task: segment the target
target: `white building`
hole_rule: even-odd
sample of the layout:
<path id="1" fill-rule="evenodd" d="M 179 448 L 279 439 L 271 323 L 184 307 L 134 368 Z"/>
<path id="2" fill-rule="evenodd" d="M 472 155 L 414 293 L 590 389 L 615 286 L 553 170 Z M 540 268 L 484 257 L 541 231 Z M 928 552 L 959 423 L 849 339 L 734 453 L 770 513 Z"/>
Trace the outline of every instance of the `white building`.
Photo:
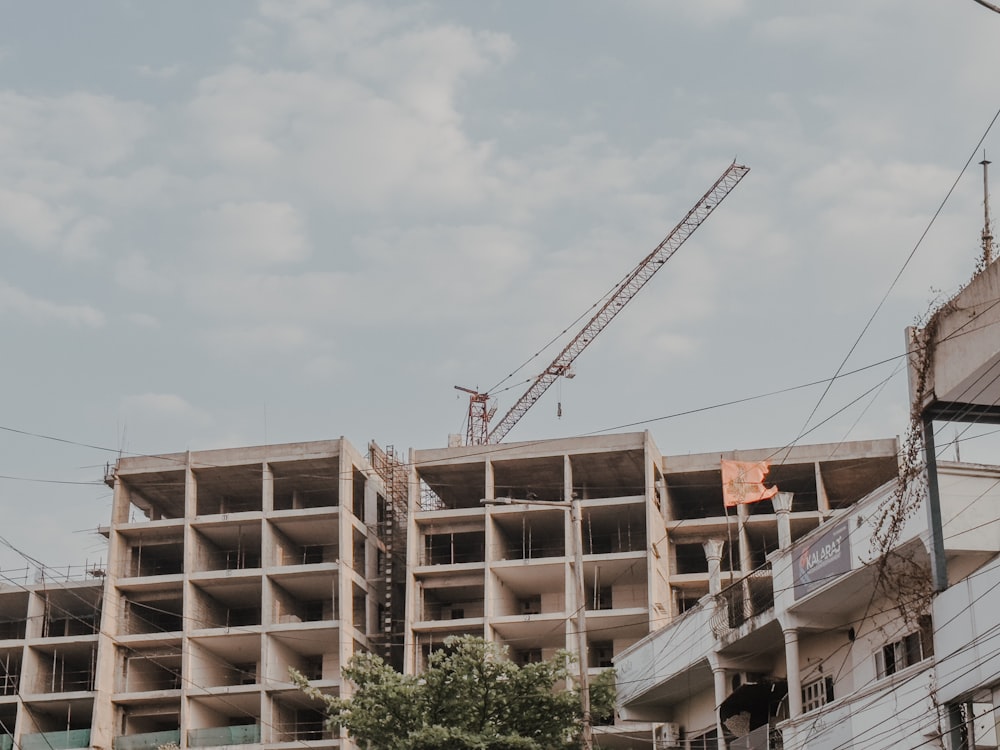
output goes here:
<path id="1" fill-rule="evenodd" d="M 871 539 L 887 503 L 892 503 L 895 483 L 889 482 L 856 504 L 834 510 L 820 527 L 769 555 L 766 566 L 705 598 L 675 621 L 616 657 L 622 719 L 660 724 L 661 747 L 841 750 L 848 748 L 996 748 L 995 710 L 1000 671 L 996 614 L 1000 605 L 1000 571 L 995 560 L 1000 548 L 1000 467 L 942 463 L 939 468 L 944 537 L 950 589 L 935 599 L 928 578 L 930 537 L 925 509 L 909 516 L 886 556 Z M 653 738 L 636 733 L 632 747 L 654 747 Z M 951 731 L 951 721 L 975 714 L 979 718 Z M 955 744 L 960 735 L 970 738 L 975 724 L 975 744 Z M 791 498 L 781 495 L 774 499 L 779 508 Z"/>

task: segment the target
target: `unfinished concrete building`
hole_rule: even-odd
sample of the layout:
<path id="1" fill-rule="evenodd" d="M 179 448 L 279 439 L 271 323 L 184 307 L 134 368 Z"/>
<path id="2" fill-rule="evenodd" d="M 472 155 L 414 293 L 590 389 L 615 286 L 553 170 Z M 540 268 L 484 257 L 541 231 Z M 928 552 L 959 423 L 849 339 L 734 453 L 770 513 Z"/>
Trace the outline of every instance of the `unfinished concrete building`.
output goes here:
<path id="1" fill-rule="evenodd" d="M 379 630 L 378 566 L 383 550 L 375 532 L 380 503 L 384 503 L 381 485 L 365 460 L 346 440 L 340 440 L 121 459 L 114 474 L 113 516 L 109 530 L 109 562 L 104 592 L 102 646 L 98 653 L 91 745 L 95 747 L 137 750 L 174 742 L 185 748 L 244 744 L 337 746 L 340 740 L 323 729 L 322 715 L 289 680 L 288 669 L 294 667 L 329 694 L 342 690 L 340 668 L 356 652 L 374 649 Z"/>
<path id="2" fill-rule="evenodd" d="M 897 475 L 897 442 L 888 440 L 796 447 L 786 451 L 764 449 L 663 458 L 647 432 L 606 436 L 414 451 L 409 540 L 407 669 L 419 672 L 429 653 L 451 634 L 474 633 L 507 646 L 516 661 L 547 658 L 559 648 L 577 651 L 573 615 L 581 605 L 586 607 L 587 663 L 595 671 L 609 666 L 616 655 L 695 605 L 713 586 L 726 584 L 764 566 L 766 555 L 778 548 L 777 518 L 770 501 L 728 512 L 724 509 L 720 458 L 748 461 L 773 460 L 769 480 L 796 497 L 789 519 L 793 538 L 804 536 L 837 509 L 853 503 Z M 566 504 L 580 499 L 585 602 L 577 601 L 573 564 L 574 532 Z M 719 561 L 717 582 L 710 581 L 711 561 Z M 768 574 L 762 570 L 760 585 L 770 589 Z"/>
<path id="3" fill-rule="evenodd" d="M 523 663 L 550 657 L 557 649 L 578 650 L 575 614 L 584 606 L 587 664 L 596 673 L 645 636 L 677 619 L 708 592 L 753 572 L 761 590 L 770 591 L 764 557 L 778 547 L 777 521 L 770 501 L 728 515 L 723 506 L 719 458 L 775 459 L 769 480 L 795 495 L 789 523 L 795 539 L 896 475 L 895 440 L 796 447 L 779 458 L 769 450 L 663 457 L 648 433 L 412 451 L 410 466 L 375 448 L 370 463 L 346 439 L 121 459 L 109 478 L 114 494 L 107 564 L 99 577 L 53 585 L 0 586 L 0 749 L 55 750 L 83 747 L 147 750 L 175 741 L 182 748 L 241 745 L 349 747 L 351 743 L 324 730 L 320 713 L 287 678 L 293 666 L 329 694 L 347 690 L 339 670 L 354 653 L 371 649 L 394 656 L 388 635 L 406 643 L 399 664 L 410 673 L 421 671 L 430 652 L 450 634 L 478 634 L 509 647 L 510 657 Z M 577 596 L 574 550 L 581 542 L 584 594 Z M 580 509 L 579 532 L 572 520 L 573 505 Z M 610 729 L 600 743 L 615 748 Z"/>
<path id="4" fill-rule="evenodd" d="M 103 587 L 100 568 L 78 570 L 61 579 L 30 580 L 5 574 L 4 585 L 0 586 L 0 750 L 48 750 L 65 747 L 89 747 L 92 717 L 97 703 L 95 690 Z"/>

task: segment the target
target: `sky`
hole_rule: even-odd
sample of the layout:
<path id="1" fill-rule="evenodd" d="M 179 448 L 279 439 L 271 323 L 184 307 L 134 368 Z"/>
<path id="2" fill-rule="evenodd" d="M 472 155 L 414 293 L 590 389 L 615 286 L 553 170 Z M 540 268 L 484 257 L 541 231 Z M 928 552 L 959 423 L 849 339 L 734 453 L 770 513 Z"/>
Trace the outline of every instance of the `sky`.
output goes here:
<path id="1" fill-rule="evenodd" d="M 752 171 L 575 363 L 576 378 L 557 383 L 511 432 L 508 441 L 648 429 L 665 455 L 890 437 L 906 431 L 908 411 L 903 331 L 973 276 L 983 222 L 982 150 L 1000 156 L 1000 126 L 991 127 L 1000 103 L 1000 16 L 970 0 L 845 0 L 837 3 L 635 0 L 536 3 L 439 1 L 416 3 L 271 0 L 5 2 L 0 29 L 0 404 L 0 536 L 18 549 L 0 547 L 0 571 L 25 567 L 20 551 L 49 566 L 83 565 L 106 554 L 96 528 L 109 522 L 111 493 L 101 479 L 118 456 L 346 437 L 363 451 L 370 439 L 400 449 L 441 447 L 462 428 L 468 401 L 453 385 L 493 390 L 501 415 L 556 354 L 588 309 L 661 241 L 734 159 Z M 989 440 L 972 431 L 960 442 L 962 459 L 992 461 Z"/>

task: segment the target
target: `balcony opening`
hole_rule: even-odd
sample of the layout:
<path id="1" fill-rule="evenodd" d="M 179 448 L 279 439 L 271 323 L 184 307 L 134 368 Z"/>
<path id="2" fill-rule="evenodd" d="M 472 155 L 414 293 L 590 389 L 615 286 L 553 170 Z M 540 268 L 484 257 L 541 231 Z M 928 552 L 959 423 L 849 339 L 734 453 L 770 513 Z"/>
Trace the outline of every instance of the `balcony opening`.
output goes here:
<path id="1" fill-rule="evenodd" d="M 172 690 L 177 690 L 182 687 L 181 670 L 181 656 L 175 649 L 165 650 L 146 650 L 135 652 L 130 649 L 119 649 L 121 661 L 118 692 L 133 693 Z"/>
<path id="2" fill-rule="evenodd" d="M 28 604 L 28 593 L 21 591 L 0 594 L 0 641 L 7 640 L 17 640 L 25 638 L 26 631 Z"/>
<path id="3" fill-rule="evenodd" d="M 338 456 L 324 459 L 281 462 L 270 463 L 273 480 L 273 509 L 279 511 L 287 510 L 333 508 L 339 506 L 340 469 Z"/>
<path id="4" fill-rule="evenodd" d="M 626 506 L 622 507 L 585 509 L 582 527 L 584 554 L 608 554 L 646 550 L 645 513 L 644 506 Z"/>
<path id="5" fill-rule="evenodd" d="M 14 651 L 6 651 L 0 652 L 0 696 L 13 696 L 18 694 L 21 670 L 21 649 L 19 648 Z"/>
<path id="6" fill-rule="evenodd" d="M 434 534 L 427 534 L 424 538 L 424 565 L 442 565 L 481 562 L 485 561 L 485 541 L 484 530 L 470 532 L 461 532 Z"/>
<path id="7" fill-rule="evenodd" d="M 613 642 L 609 641 L 603 642 L 593 642 L 589 644 L 588 663 L 588 667 L 609 668 L 613 666 L 614 649 Z"/>
<path id="8" fill-rule="evenodd" d="M 485 498 L 486 475 L 485 462 L 449 464 L 435 463 L 417 467 L 421 484 L 421 510 L 436 510 L 462 508 L 480 508 L 480 499 Z"/>
<path id="9" fill-rule="evenodd" d="M 636 449 L 574 455 L 570 456 L 574 490 L 581 499 L 632 497 L 645 496 L 645 453 L 643 449 Z"/>
<path id="10" fill-rule="evenodd" d="M 96 666 L 96 645 L 84 649 L 76 648 L 55 649 L 38 652 L 38 657 L 34 685 L 35 692 L 46 693 L 87 692 L 94 690 Z"/>
<path id="11" fill-rule="evenodd" d="M 364 522 L 365 520 L 365 498 L 366 478 L 363 472 L 354 467 L 352 474 L 352 512 L 355 517 Z"/>
<path id="12" fill-rule="evenodd" d="M 180 592 L 169 592 L 162 594 L 128 594 L 124 602 L 124 631 L 129 634 L 171 632 L 183 630 L 182 599 Z"/>
<path id="13" fill-rule="evenodd" d="M 494 473 L 494 497 L 509 497 L 515 499 L 539 501 L 540 502 L 564 500 L 564 461 L 562 455 L 538 458 L 495 461 L 493 465 Z"/>
<path id="14" fill-rule="evenodd" d="M 537 663 L 541 663 L 543 660 L 542 648 L 529 648 L 527 649 L 515 649 L 510 651 L 510 657 L 512 661 L 520 666 Z"/>
<path id="15" fill-rule="evenodd" d="M 183 572 L 184 555 L 184 548 L 182 540 L 170 541 L 145 541 L 141 538 L 128 547 L 122 571 L 123 577 L 135 577 L 168 575 L 179 574 Z"/>
<path id="16" fill-rule="evenodd" d="M 167 519 L 180 518 L 185 517 L 185 473 L 183 469 L 166 471 L 146 472 L 120 477 L 120 487 L 127 504 L 115 513 L 116 523 L 137 523 Z"/>
<path id="17" fill-rule="evenodd" d="M 460 585 L 433 587 L 425 587 L 422 592 L 423 600 L 422 620 L 429 621 L 457 620 L 471 618 L 480 618 L 484 616 L 484 587 L 481 583 L 477 585 Z M 540 610 L 540 599 L 538 605 Z"/>
<path id="18" fill-rule="evenodd" d="M 258 464 L 195 469 L 194 474 L 197 487 L 197 515 L 201 516 L 249 512 L 259 512 L 263 510 L 263 466 Z"/>
<path id="19" fill-rule="evenodd" d="M 218 585 L 210 588 L 197 586 L 192 589 L 194 596 L 192 613 L 193 626 L 201 628 L 226 628 L 255 626 L 261 624 L 261 610 L 259 581 L 252 585 Z"/>
<path id="20" fill-rule="evenodd" d="M 242 523 L 238 525 L 211 525 L 200 527 L 195 534 L 194 559 L 195 570 L 200 572 L 254 569 L 261 567 L 261 531 L 259 521 L 250 524 Z"/>
<path id="21" fill-rule="evenodd" d="M 317 709 L 288 706 L 276 702 L 275 709 L 275 740 L 279 742 L 302 742 L 317 741 L 334 738 L 332 732 L 326 729 L 325 720 L 325 715 Z"/>

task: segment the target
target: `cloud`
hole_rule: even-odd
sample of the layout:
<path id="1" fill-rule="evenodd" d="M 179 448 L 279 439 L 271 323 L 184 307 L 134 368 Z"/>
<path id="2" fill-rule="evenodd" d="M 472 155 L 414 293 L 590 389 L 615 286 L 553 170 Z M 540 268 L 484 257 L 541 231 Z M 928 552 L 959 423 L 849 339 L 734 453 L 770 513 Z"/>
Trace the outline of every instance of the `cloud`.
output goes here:
<path id="1" fill-rule="evenodd" d="M 264 351 L 269 356 L 284 356 L 307 349 L 315 344 L 310 332 L 301 326 L 273 324 L 250 326 L 226 326 L 207 331 L 203 337 L 208 346 L 214 351 L 229 356 L 241 357 L 248 356 L 260 356 Z"/>
<path id="2" fill-rule="evenodd" d="M 11 91 L 0 91 L 0 110 L 5 114 L 0 126 L 0 158 L 17 162 L 34 158 L 74 165 L 84 169 L 104 169 L 120 162 L 132 153 L 136 145 L 152 129 L 152 113 L 147 105 L 87 92 L 75 92 L 60 96 L 31 96 Z"/>
<path id="3" fill-rule="evenodd" d="M 456 100 L 468 81 L 506 63 L 515 50 L 509 36 L 454 25 L 418 23 L 411 10 L 392 12 L 356 5 L 329 7 L 324 3 L 265 3 L 255 25 L 264 24 L 282 39 L 292 60 L 265 70 L 249 64 L 233 64 L 202 78 L 184 113 L 190 137 L 207 162 L 247 183 L 314 197 L 320 195 L 339 210 L 399 210 L 417 214 L 429 208 L 452 210 L 481 202 L 500 189 L 491 173 L 492 143 L 468 136 Z"/>
<path id="4" fill-rule="evenodd" d="M 5 229 L 21 241 L 37 248 L 47 247 L 55 244 L 67 220 L 66 211 L 52 206 L 47 202 L 29 193 L 0 188 L 0 228 Z"/>
<path id="5" fill-rule="evenodd" d="M 180 65 L 176 64 L 158 67 L 146 65 L 137 66 L 136 70 L 142 77 L 152 78 L 162 80 L 167 80 L 173 78 L 181 69 Z"/>
<path id="6" fill-rule="evenodd" d="M 290 204 L 280 202 L 251 201 L 242 203 L 228 202 L 203 213 L 201 225 L 201 235 L 195 246 L 203 255 L 246 266 L 264 266 L 304 260 L 310 255 L 310 246 L 301 216 Z"/>
<path id="7" fill-rule="evenodd" d="M 96 328 L 104 325 L 105 317 L 103 313 L 89 305 L 73 305 L 61 304 L 35 297 L 0 280 L 0 311 L 24 317 L 36 323 L 57 322 L 77 326 Z"/>
<path id="8" fill-rule="evenodd" d="M 209 426 L 213 421 L 209 414 L 193 406 L 181 396 L 171 393 L 144 393 L 134 395 L 124 396 L 120 402 L 120 409 L 126 417 L 155 422 L 162 421 L 182 421 L 191 423 L 197 426 Z"/>
<path id="9" fill-rule="evenodd" d="M 146 256 L 135 253 L 131 253 L 117 261 L 113 270 L 114 277 L 119 286 L 137 293 L 163 293 L 169 291 L 173 285 L 172 280 L 162 272 L 151 267 L 150 260 Z"/>
<path id="10" fill-rule="evenodd" d="M 668 14 L 673 18 L 680 17 L 700 26 L 706 26 L 723 22 L 745 15 L 749 8 L 748 0 L 700 0 L 696 2 L 677 1 L 673 2 L 664 2 L 664 0 L 632 0 L 633 5 L 644 12 L 655 14 L 661 17 Z"/>
<path id="11" fill-rule="evenodd" d="M 131 324 L 137 327 L 144 328 L 157 328 L 161 325 L 159 319 L 152 315 L 146 313 L 134 312 L 126 315 L 126 320 Z"/>

